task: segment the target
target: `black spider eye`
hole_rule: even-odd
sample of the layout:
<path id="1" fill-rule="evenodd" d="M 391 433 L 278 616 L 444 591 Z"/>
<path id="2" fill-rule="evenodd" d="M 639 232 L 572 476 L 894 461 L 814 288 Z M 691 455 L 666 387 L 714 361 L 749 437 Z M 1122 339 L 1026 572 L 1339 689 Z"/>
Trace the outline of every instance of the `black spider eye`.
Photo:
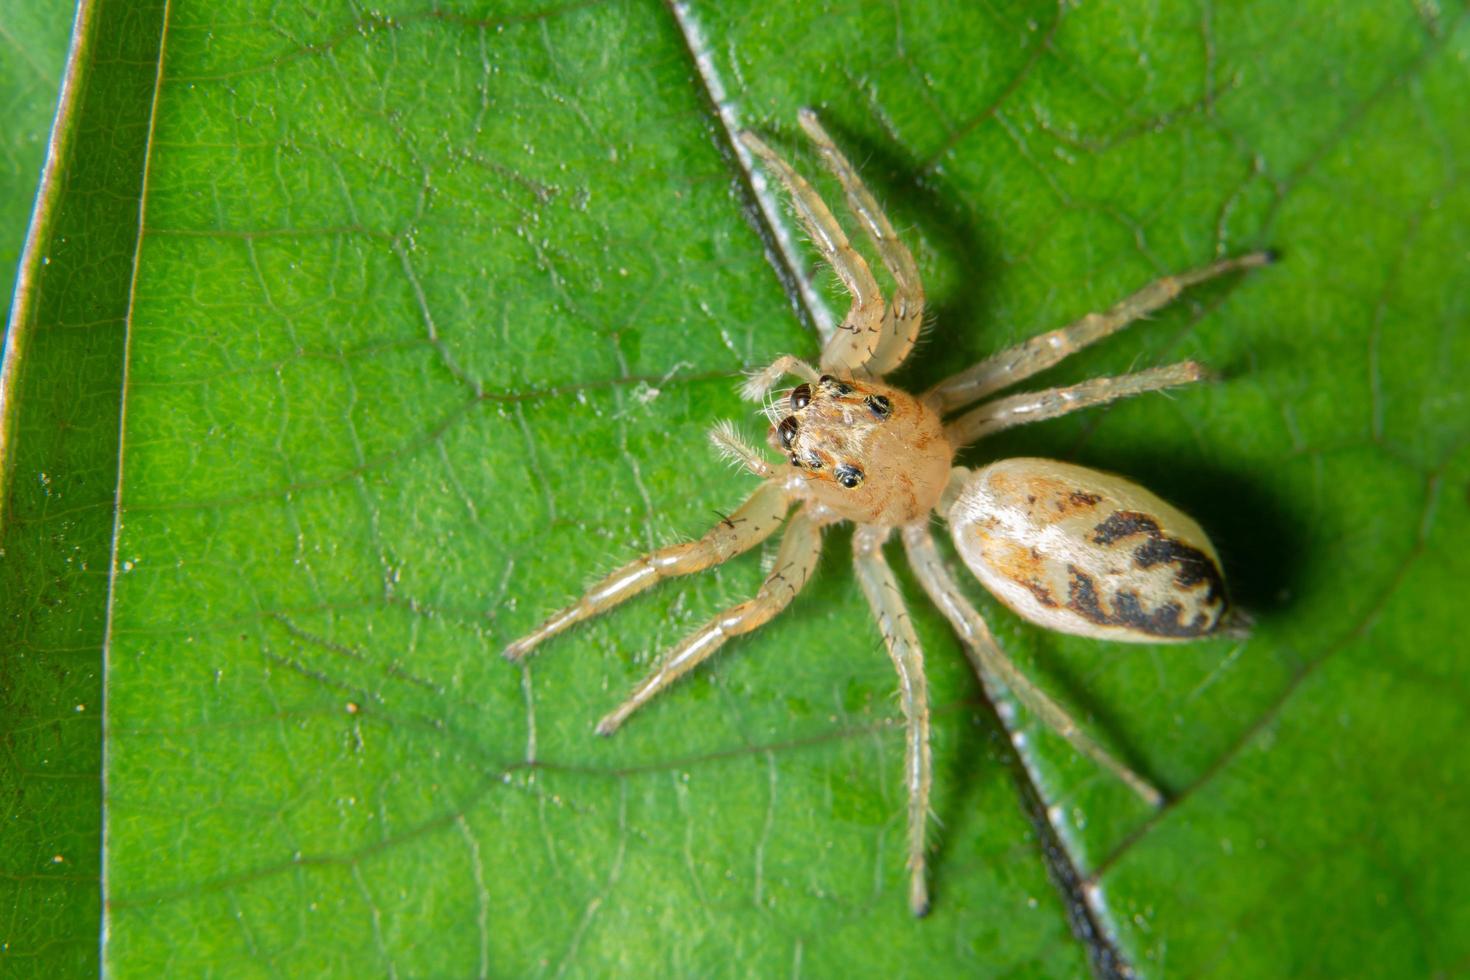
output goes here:
<path id="1" fill-rule="evenodd" d="M 803 383 L 792 390 L 790 397 L 790 405 L 793 410 L 798 411 L 804 408 L 810 403 L 811 397 L 811 388 L 809 384 Z"/>
<path id="2" fill-rule="evenodd" d="M 830 375 L 822 375 L 819 379 L 819 384 L 830 388 L 835 395 L 840 396 L 846 395 L 852 392 L 853 388 L 848 384 L 837 379 Z"/>
<path id="3" fill-rule="evenodd" d="M 838 465 L 834 471 L 835 478 L 844 487 L 850 489 L 855 488 L 863 482 L 864 474 L 858 467 L 850 463 L 843 463 Z"/>
<path id="4" fill-rule="evenodd" d="M 789 451 L 793 440 L 798 430 L 798 422 L 794 416 L 788 416 L 777 426 L 777 435 L 782 448 Z"/>
<path id="5" fill-rule="evenodd" d="M 794 452 L 789 455 L 789 460 L 792 466 L 800 468 L 802 466 L 802 462 Z"/>
<path id="6" fill-rule="evenodd" d="M 823 466 L 823 460 L 814 452 L 808 454 L 805 460 L 805 465 L 812 469 L 821 469 Z"/>
<path id="7" fill-rule="evenodd" d="M 892 405 L 890 399 L 882 395 L 870 395 L 865 398 L 865 404 L 877 420 L 884 420 L 892 414 Z"/>

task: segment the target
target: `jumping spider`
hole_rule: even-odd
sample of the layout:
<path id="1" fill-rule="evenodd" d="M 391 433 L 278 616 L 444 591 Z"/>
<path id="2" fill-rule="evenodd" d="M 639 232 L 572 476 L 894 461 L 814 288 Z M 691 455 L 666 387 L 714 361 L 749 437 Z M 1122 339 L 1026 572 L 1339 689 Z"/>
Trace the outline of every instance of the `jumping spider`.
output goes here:
<path id="1" fill-rule="evenodd" d="M 916 578 L 956 629 L 978 671 L 1005 684 L 1021 703 L 1152 805 L 1161 803 L 1160 792 L 1082 732 L 1065 710 L 1023 676 L 998 647 L 984 621 L 956 587 L 930 536 L 931 514 L 945 518 L 964 562 L 988 589 L 1023 618 L 1052 630 L 1119 641 L 1175 642 L 1218 634 L 1227 627 L 1227 598 L 1217 554 L 1198 524 L 1148 491 L 1118 476 L 1047 459 L 1008 459 L 974 470 L 952 466 L 956 452 L 990 433 L 1125 397 L 1202 380 L 1203 370 L 1194 361 L 987 401 L 945 422 L 944 418 L 1042 370 L 1167 304 L 1189 285 L 1272 261 L 1271 253 L 1255 252 L 1155 281 L 1117 305 L 992 356 L 915 397 L 881 381 L 907 358 L 919 336 L 925 296 L 914 259 L 852 166 L 809 110 L 798 121 L 842 187 L 846 203 L 896 284 L 892 300 L 885 301 L 868 265 L 813 187 L 752 132 L 738 137 L 781 180 L 809 237 L 853 298 L 847 317 L 823 348 L 818 368 L 786 355 L 747 379 L 742 395 L 760 402 L 788 374 L 802 381 L 767 404 L 768 442 L 785 460 L 772 465 L 725 422 L 710 433 L 719 450 L 764 480 L 743 505 L 700 539 L 657 550 L 628 563 L 503 652 L 518 661 L 543 641 L 636 595 L 665 578 L 701 571 L 746 551 L 772 534 L 795 503 L 772 569 L 754 598 L 724 611 L 667 653 L 627 699 L 597 724 L 598 734 L 610 735 L 635 711 L 734 637 L 762 626 L 788 605 L 816 569 L 824 526 L 852 520 L 856 573 L 898 674 L 907 736 L 909 902 L 916 916 L 926 913 L 925 834 L 931 779 L 928 699 L 922 653 L 882 547 L 898 529 Z"/>

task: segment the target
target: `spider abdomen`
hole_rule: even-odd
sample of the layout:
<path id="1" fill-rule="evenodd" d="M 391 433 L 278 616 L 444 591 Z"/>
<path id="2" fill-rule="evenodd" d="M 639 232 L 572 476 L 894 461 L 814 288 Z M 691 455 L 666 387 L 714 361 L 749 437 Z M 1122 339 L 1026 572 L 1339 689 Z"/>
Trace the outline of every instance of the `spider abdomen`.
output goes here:
<path id="1" fill-rule="evenodd" d="M 1119 476 L 1053 460 L 1017 458 L 990 464 L 970 476 L 948 514 L 951 532 L 965 562 L 985 587 L 1021 616 L 1041 626 L 1066 633 L 1127 642 L 1171 642 L 1205 637 L 1220 628 L 1228 605 L 1218 555 L 1197 522 L 1142 487 Z"/>

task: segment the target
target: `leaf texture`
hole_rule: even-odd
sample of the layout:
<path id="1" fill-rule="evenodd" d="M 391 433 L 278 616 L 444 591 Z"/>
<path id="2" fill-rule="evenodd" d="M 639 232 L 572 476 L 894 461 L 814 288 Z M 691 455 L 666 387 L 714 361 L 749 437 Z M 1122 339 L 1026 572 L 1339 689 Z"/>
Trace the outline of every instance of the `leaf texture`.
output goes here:
<path id="1" fill-rule="evenodd" d="M 27 909 L 43 888 L 104 898 L 14 926 L 5 965 L 85 964 L 84 923 L 103 926 L 102 965 L 115 975 L 859 975 L 1426 976 L 1462 973 L 1470 957 L 1462 814 L 1470 810 L 1464 657 L 1457 611 L 1470 545 L 1470 195 L 1463 178 L 1470 28 L 1463 5 L 1301 4 L 816 4 L 409 2 L 391 7 L 94 0 L 65 177 L 45 204 L 52 224 L 11 325 L 3 616 L 7 807 L 5 887 Z M 932 303 L 928 341 L 896 380 L 920 389 L 998 348 L 1105 306 L 1158 275 L 1263 246 L 1281 250 L 1278 266 L 1211 285 L 1037 380 L 1051 385 L 1192 356 L 1220 372 L 1216 383 L 1004 433 L 965 456 L 1049 455 L 1127 474 L 1201 519 L 1258 624 L 1248 641 L 1129 648 L 1042 634 L 971 590 L 1018 663 L 1171 796 L 1156 813 L 1011 705 L 992 713 L 943 622 L 903 572 L 936 703 L 935 910 L 914 921 L 904 897 L 902 739 L 891 668 L 848 566 L 849 531 L 829 531 L 820 573 L 790 610 L 601 740 L 590 731 L 666 646 L 758 584 L 758 554 L 663 588 L 509 666 L 497 651 L 600 574 L 637 551 L 699 533 L 751 489 L 710 453 L 703 433 L 718 418 L 764 434 L 734 392 L 741 373 L 786 352 L 812 357 L 842 298 L 731 137 L 754 127 L 810 175 L 820 171 L 794 122 L 799 106 L 816 106 L 916 250 Z M 51 836 L 36 814 L 77 810 Z M 100 829 L 85 818 L 106 786 Z"/>

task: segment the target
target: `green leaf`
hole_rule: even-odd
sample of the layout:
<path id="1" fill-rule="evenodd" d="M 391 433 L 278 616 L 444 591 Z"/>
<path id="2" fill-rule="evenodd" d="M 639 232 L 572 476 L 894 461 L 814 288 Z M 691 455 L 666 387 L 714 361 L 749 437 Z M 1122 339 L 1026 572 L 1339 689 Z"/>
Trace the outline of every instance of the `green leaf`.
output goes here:
<path id="1" fill-rule="evenodd" d="M 403 975 L 1071 975 L 1128 964 L 1141 975 L 1451 975 L 1470 963 L 1467 708 L 1458 608 L 1470 545 L 1470 195 L 1462 179 L 1470 33 L 1463 6 L 1351 4 L 956 5 L 416 4 L 394 7 L 93 0 L 70 74 L 78 95 L 8 337 L 1 674 L 6 908 L 49 910 L 0 919 L 0 958 L 22 972 L 86 969 L 83 919 L 97 920 L 95 839 L 84 828 L 105 749 L 104 965 L 118 975 L 397 973 Z M 1249 641 L 1130 648 L 1044 634 L 970 590 L 1019 664 L 1173 797 L 1157 814 L 1023 715 L 1014 734 L 996 724 L 943 621 L 904 574 L 936 702 L 934 913 L 914 921 L 904 903 L 902 737 L 891 669 L 847 564 L 848 531 L 830 531 L 820 573 L 790 610 L 648 707 L 612 740 L 590 733 L 663 647 L 757 586 L 759 555 L 668 586 L 550 644 L 522 669 L 496 653 L 600 573 L 639 550 L 700 532 L 751 489 L 710 454 L 703 432 L 719 417 L 761 428 L 733 391 L 741 373 L 785 352 L 815 356 L 823 310 L 841 299 L 732 148 L 731 126 L 755 127 L 808 174 L 820 170 L 793 122 L 799 105 L 817 106 L 917 251 L 934 313 L 930 341 L 896 379 L 918 389 L 1000 347 L 1109 304 L 1155 276 L 1261 246 L 1281 249 L 1278 266 L 1197 289 L 1161 315 L 1046 374 L 1040 386 L 1195 356 L 1221 371 L 1221 382 L 1012 431 L 965 456 L 1054 455 L 1128 474 L 1199 517 L 1220 545 L 1238 595 L 1259 620 Z M 105 640 L 106 736 L 94 694 L 71 696 L 101 673 Z M 1047 867 L 1088 881 L 1053 887 Z M 1027 818 L 1036 793 L 1051 825 Z"/>
<path id="2" fill-rule="evenodd" d="M 0 102 L 7 125 L 0 134 L 0 275 L 7 284 L 12 280 L 24 238 L 39 173 L 46 153 L 47 137 L 55 107 L 73 5 L 55 0 L 22 4 L 14 3 L 0 6 Z"/>
<path id="3" fill-rule="evenodd" d="M 134 92 L 107 92 L 108 74 L 101 70 L 91 104 L 110 104 L 58 130 L 70 144 L 94 143 L 61 169 L 51 162 L 51 210 L 34 228 L 24 283 L 46 286 L 20 302 L 6 336 L 4 368 L 0 375 L 0 468 L 5 484 L 0 502 L 0 728 L 0 974 L 71 976 L 97 972 L 100 894 L 102 648 L 116 483 L 121 322 L 133 239 L 119 240 L 129 210 L 137 214 L 137 177 L 144 141 L 119 130 Z M 7 125 L 0 135 L 0 266 L 8 284 L 21 252 L 56 105 L 74 5 L 50 0 L 0 8 L 0 97 Z M 63 204 L 58 180 L 73 181 Z M 80 101 L 74 77 L 70 105 Z M 37 249 L 38 235 L 51 243 Z"/>

